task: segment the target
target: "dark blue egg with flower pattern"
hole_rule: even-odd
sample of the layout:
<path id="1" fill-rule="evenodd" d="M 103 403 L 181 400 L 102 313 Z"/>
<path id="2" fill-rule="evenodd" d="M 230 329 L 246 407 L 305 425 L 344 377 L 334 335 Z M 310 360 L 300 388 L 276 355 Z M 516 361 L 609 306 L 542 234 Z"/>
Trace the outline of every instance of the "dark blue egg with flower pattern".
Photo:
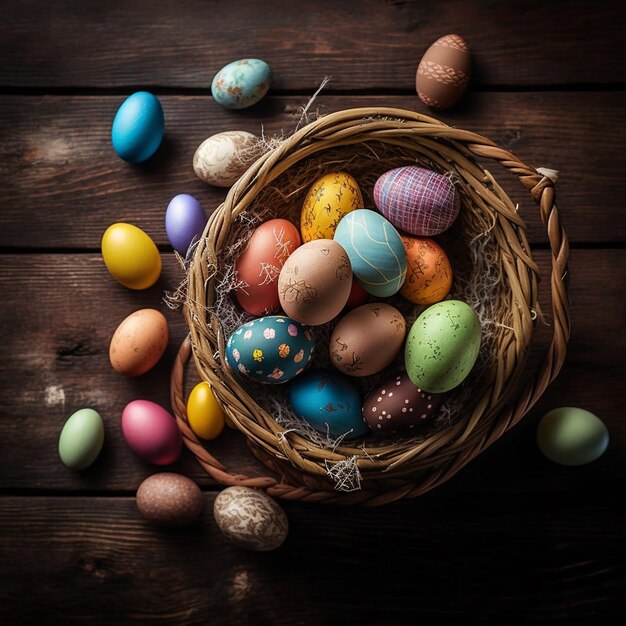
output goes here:
<path id="1" fill-rule="evenodd" d="M 243 377 L 267 384 L 280 384 L 288 381 L 302 372 L 309 363 L 315 344 L 313 333 L 309 328 L 286 316 L 266 316 L 247 323 L 238 328 L 229 338 L 226 348 L 226 354 L 228 362 L 233 371 Z"/>

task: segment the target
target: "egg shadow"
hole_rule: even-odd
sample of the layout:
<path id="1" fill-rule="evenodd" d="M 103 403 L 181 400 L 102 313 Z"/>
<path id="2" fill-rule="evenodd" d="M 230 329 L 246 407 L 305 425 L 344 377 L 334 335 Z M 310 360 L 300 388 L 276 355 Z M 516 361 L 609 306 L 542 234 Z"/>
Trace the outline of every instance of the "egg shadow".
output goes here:
<path id="1" fill-rule="evenodd" d="M 177 161 L 181 154 L 181 150 L 178 143 L 171 135 L 165 134 L 165 135 L 159 147 L 154 155 L 146 161 L 134 165 L 134 169 L 142 176 L 166 175 L 173 170 Z"/>

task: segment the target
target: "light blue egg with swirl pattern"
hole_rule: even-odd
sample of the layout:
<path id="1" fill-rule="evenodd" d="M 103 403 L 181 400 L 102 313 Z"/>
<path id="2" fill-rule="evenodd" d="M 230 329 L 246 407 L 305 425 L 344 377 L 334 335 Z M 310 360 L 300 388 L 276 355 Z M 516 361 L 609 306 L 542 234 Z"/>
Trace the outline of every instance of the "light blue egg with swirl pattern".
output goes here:
<path id="1" fill-rule="evenodd" d="M 249 107 L 255 104 L 263 98 L 269 89 L 271 72 L 268 64 L 259 59 L 241 59 L 225 65 L 213 78 L 211 89 L 213 97 L 220 105 L 230 109 L 241 109 Z"/>
<path id="2" fill-rule="evenodd" d="M 333 239 L 344 248 L 351 262 L 353 273 L 360 285 L 369 293 L 378 297 L 389 297 L 401 289 L 406 275 L 407 267 L 407 259 L 405 249 L 399 234 L 392 224 L 377 212 L 367 209 L 359 209 L 349 213 L 339 222 Z"/>

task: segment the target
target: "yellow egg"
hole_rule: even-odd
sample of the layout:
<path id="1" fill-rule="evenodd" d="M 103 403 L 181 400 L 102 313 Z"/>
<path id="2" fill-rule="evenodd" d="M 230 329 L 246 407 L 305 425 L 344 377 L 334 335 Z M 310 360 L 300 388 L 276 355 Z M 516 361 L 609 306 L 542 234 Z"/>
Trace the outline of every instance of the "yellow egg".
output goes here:
<path id="1" fill-rule="evenodd" d="M 189 396 L 187 404 L 187 416 L 189 424 L 194 433 L 202 439 L 209 440 L 216 438 L 222 432 L 224 425 L 224 413 L 214 396 L 210 386 L 207 382 L 202 382 L 194 387 Z"/>
<path id="2" fill-rule="evenodd" d="M 308 191 L 304 201 L 301 213 L 301 231 L 303 242 L 307 242 L 318 239 L 333 239 L 336 228 L 339 222 L 347 213 L 364 207 L 363 198 L 357 183 L 350 175 L 343 172 L 332 172 L 317 180 Z"/>
<path id="3" fill-rule="evenodd" d="M 131 289 L 139 290 L 151 287 L 159 278 L 161 271 L 161 259 L 157 247 L 149 236 L 141 229 L 133 225 L 125 223 L 115 223 L 106 230 L 102 238 L 101 248 L 104 261 L 109 271 L 118 282 Z"/>

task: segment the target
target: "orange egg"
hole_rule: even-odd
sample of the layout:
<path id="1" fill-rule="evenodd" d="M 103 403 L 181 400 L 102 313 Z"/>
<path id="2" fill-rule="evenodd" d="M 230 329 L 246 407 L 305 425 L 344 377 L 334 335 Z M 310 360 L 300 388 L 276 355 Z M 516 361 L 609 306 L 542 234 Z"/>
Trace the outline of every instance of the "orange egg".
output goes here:
<path id="1" fill-rule="evenodd" d="M 405 281 L 400 291 L 401 295 L 408 300 L 417 304 L 429 305 L 441 301 L 450 291 L 453 277 L 450 263 L 444 250 L 433 240 L 429 238 L 401 235 L 407 256 L 407 272 Z"/>

